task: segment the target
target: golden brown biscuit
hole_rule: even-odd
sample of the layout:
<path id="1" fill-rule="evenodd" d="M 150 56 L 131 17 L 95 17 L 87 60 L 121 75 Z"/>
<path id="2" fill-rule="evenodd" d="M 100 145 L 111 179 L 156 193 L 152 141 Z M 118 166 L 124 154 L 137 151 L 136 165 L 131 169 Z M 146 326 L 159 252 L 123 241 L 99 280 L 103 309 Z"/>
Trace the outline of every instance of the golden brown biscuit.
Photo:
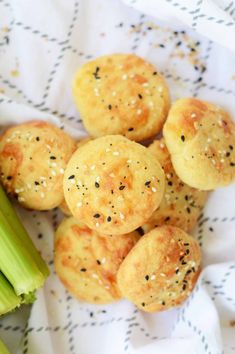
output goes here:
<path id="1" fill-rule="evenodd" d="M 72 214 L 64 198 L 63 200 L 59 207 L 63 213 L 67 216 L 71 216 Z M 77 148 L 81 147 L 83 145 L 89 141 L 93 139 L 90 137 L 86 137 L 81 139 L 77 142 Z"/>
<path id="2" fill-rule="evenodd" d="M 232 183 L 235 179 L 235 126 L 229 115 L 218 106 L 193 98 L 181 99 L 175 102 L 171 109 L 163 131 L 167 147 L 171 155 L 172 163 L 177 174 L 182 181 L 195 188 L 203 190 L 209 190 L 218 188 Z"/>
<path id="3" fill-rule="evenodd" d="M 128 234 L 122 235 L 101 235 L 93 231 L 92 241 L 91 241 L 93 253 L 98 264 L 102 265 L 103 269 L 106 271 L 109 276 L 109 278 L 116 282 L 116 275 L 119 268 L 121 264 L 129 252 L 137 242 L 140 238 L 139 232 L 135 231 Z"/>
<path id="4" fill-rule="evenodd" d="M 24 207 L 37 210 L 44 210 L 51 209 L 58 206 L 63 201 L 63 191 L 62 184 L 64 171 L 68 161 L 76 148 L 76 143 L 72 138 L 57 127 L 43 121 L 32 121 L 8 129 L 0 138 L 0 162 L 1 182 L 9 194 L 17 196 L 18 200 Z"/>
<path id="5" fill-rule="evenodd" d="M 146 148 L 121 136 L 114 135 L 96 139 L 87 143 L 81 147 L 74 153 L 67 166 L 64 177 L 64 193 L 66 201 L 73 215 L 87 225 L 92 229 L 96 229 L 99 233 L 110 234 L 123 234 L 131 232 L 147 221 L 153 212 L 159 205 L 163 196 L 165 180 L 163 170 L 158 162 Z"/>
<path id="6" fill-rule="evenodd" d="M 55 265 L 56 271 L 60 279 L 65 286 L 76 298 L 90 303 L 103 304 L 112 302 L 120 299 L 120 292 L 116 283 L 116 274 L 120 264 L 133 246 L 138 240 L 139 236 L 135 233 L 124 235 L 118 237 L 119 241 L 115 241 L 109 236 L 99 236 L 95 231 L 90 229 L 71 216 L 63 221 L 56 232 L 55 241 Z"/>
<path id="7" fill-rule="evenodd" d="M 140 141 L 155 135 L 161 130 L 169 109 L 170 101 L 168 89 L 162 76 L 157 72 L 155 67 L 143 59 L 132 54 L 114 54 L 100 57 L 83 65 L 77 73 L 73 82 L 73 94 L 76 105 L 80 113 L 87 131 L 94 137 L 112 134 L 117 134 L 124 135 L 132 140 Z"/>
<path id="8" fill-rule="evenodd" d="M 152 312 L 166 310 L 170 308 L 181 304 L 190 294 L 194 287 L 200 271 L 200 264 L 201 260 L 200 249 L 196 240 L 180 229 L 172 226 L 163 226 L 154 229 L 140 239 L 127 256 L 120 267 L 117 276 L 118 285 L 122 295 L 134 303 L 139 308 L 147 312 Z"/>
<path id="9" fill-rule="evenodd" d="M 208 193 L 204 191 L 200 191 L 196 189 L 192 188 L 181 181 L 176 174 L 172 165 L 169 152 L 168 151 L 163 138 L 160 140 L 154 141 L 147 149 L 152 152 L 153 156 L 158 159 L 165 173 L 166 179 L 166 186 L 164 196 L 159 207 L 152 215 L 148 221 L 142 227 L 145 233 L 156 227 L 166 224 L 179 227 L 180 228 L 187 232 L 193 229 L 201 211 L 208 197 Z"/>

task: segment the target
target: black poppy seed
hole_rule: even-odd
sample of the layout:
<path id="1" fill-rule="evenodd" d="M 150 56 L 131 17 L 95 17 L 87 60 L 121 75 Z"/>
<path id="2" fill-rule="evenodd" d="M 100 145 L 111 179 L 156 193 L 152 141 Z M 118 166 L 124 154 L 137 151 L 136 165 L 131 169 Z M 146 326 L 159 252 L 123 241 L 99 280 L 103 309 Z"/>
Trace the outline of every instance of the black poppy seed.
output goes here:
<path id="1" fill-rule="evenodd" d="M 184 243 L 184 246 L 189 246 L 189 243 Z"/>
<path id="2" fill-rule="evenodd" d="M 173 184 L 170 180 L 168 183 L 169 186 L 172 186 Z"/>
<path id="3" fill-rule="evenodd" d="M 100 265 L 101 265 L 101 264 L 100 260 L 96 260 L 97 264 Z"/>
<path id="4" fill-rule="evenodd" d="M 7 180 L 11 180 L 12 178 L 12 176 L 7 176 Z"/>
<path id="5" fill-rule="evenodd" d="M 165 306 L 165 301 L 162 301 L 162 305 Z"/>
<path id="6" fill-rule="evenodd" d="M 170 220 L 170 216 L 168 216 L 163 220 L 166 222 Z"/>
<path id="7" fill-rule="evenodd" d="M 192 272 L 189 268 L 189 270 L 187 270 L 186 275 L 190 274 Z"/>
<path id="8" fill-rule="evenodd" d="M 93 312 L 90 312 L 90 317 L 93 317 Z"/>
<path id="9" fill-rule="evenodd" d="M 135 230 L 141 235 L 139 236 L 142 236 L 144 235 L 144 232 L 142 228 L 140 227 Z"/>
<path id="10" fill-rule="evenodd" d="M 119 190 L 123 190 L 125 187 L 126 186 L 122 185 L 119 187 Z"/>
<path id="11" fill-rule="evenodd" d="M 184 259 L 184 255 L 180 257 L 179 260 L 180 261 L 182 261 Z"/>
<path id="12" fill-rule="evenodd" d="M 97 213 L 92 216 L 95 218 L 99 218 L 100 216 L 101 215 Z"/>
<path id="13" fill-rule="evenodd" d="M 230 156 L 230 152 L 226 152 L 226 157 L 229 157 Z"/>
<path id="14" fill-rule="evenodd" d="M 183 135 L 181 135 L 181 139 L 184 143 L 185 139 L 185 136 Z"/>
<path id="15" fill-rule="evenodd" d="M 180 41 L 176 43 L 176 46 L 181 46 L 182 42 Z"/>
<path id="16" fill-rule="evenodd" d="M 186 265 L 188 263 L 184 261 L 181 262 L 182 265 Z"/>
<path id="17" fill-rule="evenodd" d="M 182 290 L 184 291 L 186 288 L 186 284 L 183 284 Z"/>
<path id="18" fill-rule="evenodd" d="M 92 74 L 96 80 L 99 79 L 101 78 L 99 77 L 98 74 L 100 70 L 99 66 L 98 68 L 97 66 L 96 69 L 94 73 L 92 73 Z"/>
<path id="19" fill-rule="evenodd" d="M 159 47 L 164 48 L 165 48 L 165 45 L 163 44 L 159 44 Z"/>
<path id="20" fill-rule="evenodd" d="M 186 249 L 185 253 L 188 255 L 190 252 L 190 250 L 188 249 Z"/>
<path id="21" fill-rule="evenodd" d="M 144 308 L 145 307 L 145 303 L 144 302 L 141 304 Z"/>
<path id="22" fill-rule="evenodd" d="M 107 222 L 111 222 L 112 219 L 109 215 L 107 218 Z"/>
<path id="23" fill-rule="evenodd" d="M 185 195 L 185 200 L 188 201 L 189 197 L 188 199 L 188 195 Z"/>
<path id="24" fill-rule="evenodd" d="M 40 232 L 38 235 L 38 239 L 41 239 L 43 236 Z"/>
<path id="25" fill-rule="evenodd" d="M 147 167 L 144 167 L 145 170 L 147 170 Z"/>
<path id="26" fill-rule="evenodd" d="M 231 166 L 235 166 L 235 163 L 231 162 L 230 165 Z"/>
<path id="27" fill-rule="evenodd" d="M 52 160 L 55 160 L 57 158 L 54 156 L 50 156 L 51 161 Z"/>
<path id="28" fill-rule="evenodd" d="M 40 141 L 40 137 L 36 137 L 36 141 Z"/>
<path id="29" fill-rule="evenodd" d="M 148 282 L 149 279 L 149 275 L 146 275 L 145 278 Z"/>
<path id="30" fill-rule="evenodd" d="M 191 268 L 194 273 L 195 273 L 195 268 L 193 267 Z"/>
<path id="31" fill-rule="evenodd" d="M 230 150 L 233 150 L 233 146 L 231 145 L 229 145 Z"/>
<path id="32" fill-rule="evenodd" d="M 115 191 L 111 190 L 111 194 L 114 194 L 114 192 Z"/>
<path id="33" fill-rule="evenodd" d="M 188 207 L 186 209 L 188 214 L 189 213 L 190 214 L 191 213 L 191 209 Z"/>
<path id="34" fill-rule="evenodd" d="M 213 232 L 215 230 L 211 227 L 209 227 L 209 231 Z"/>
<path id="35" fill-rule="evenodd" d="M 138 94 L 138 97 L 141 99 L 144 97 L 140 94 Z"/>
<path id="36" fill-rule="evenodd" d="M 75 175 L 72 175 L 67 178 L 70 180 L 75 178 Z"/>
<path id="37" fill-rule="evenodd" d="M 178 274 L 179 270 L 180 269 L 176 269 L 175 273 Z"/>
<path id="38" fill-rule="evenodd" d="M 110 103 L 108 106 L 109 111 L 110 110 L 112 109 L 112 105 Z"/>
<path id="39" fill-rule="evenodd" d="M 40 183 L 37 181 L 34 182 L 35 185 L 39 185 Z"/>
<path id="40" fill-rule="evenodd" d="M 97 188 L 101 187 L 100 186 L 98 182 L 95 182 L 95 187 Z"/>
<path id="41" fill-rule="evenodd" d="M 134 129 L 135 128 L 131 127 L 127 130 L 129 131 L 133 131 Z"/>
<path id="42" fill-rule="evenodd" d="M 145 186 L 149 186 L 151 182 L 152 181 L 146 181 L 145 184 Z"/>
<path id="43" fill-rule="evenodd" d="M 80 271 L 82 272 L 86 272 L 88 270 L 85 268 L 81 268 Z"/>

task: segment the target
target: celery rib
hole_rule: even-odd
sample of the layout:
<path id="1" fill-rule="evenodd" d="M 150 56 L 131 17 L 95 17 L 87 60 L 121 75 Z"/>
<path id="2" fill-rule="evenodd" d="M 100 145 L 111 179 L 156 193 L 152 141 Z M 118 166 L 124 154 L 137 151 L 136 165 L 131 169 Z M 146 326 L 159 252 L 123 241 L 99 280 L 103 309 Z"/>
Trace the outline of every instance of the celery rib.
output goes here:
<path id="1" fill-rule="evenodd" d="M 7 348 L 1 339 L 0 340 L 0 353 L 3 354 L 10 354 L 9 350 Z"/>
<path id="2" fill-rule="evenodd" d="M 20 306 L 21 300 L 21 298 L 16 295 L 13 288 L 12 287 L 2 273 L 0 273 L 0 316 L 6 313 L 11 311 Z"/>
<path id="3" fill-rule="evenodd" d="M 19 237 L 14 232 L 12 228 L 8 222 L 5 218 L 1 210 L 0 211 L 0 269 L 5 276 L 13 287 L 17 295 L 26 294 L 35 290 L 42 286 L 45 280 L 43 275 L 38 268 L 32 257 L 24 245 Z"/>
<path id="4" fill-rule="evenodd" d="M 22 224 L 19 218 L 10 202 L 7 197 L 6 194 L 1 185 L 0 186 L 0 210 L 7 220 L 15 234 L 19 237 L 21 241 L 24 246 L 28 251 L 33 258 L 39 269 L 44 276 L 46 278 L 49 274 L 49 270 L 47 266 L 37 250 L 34 245 L 26 230 Z"/>

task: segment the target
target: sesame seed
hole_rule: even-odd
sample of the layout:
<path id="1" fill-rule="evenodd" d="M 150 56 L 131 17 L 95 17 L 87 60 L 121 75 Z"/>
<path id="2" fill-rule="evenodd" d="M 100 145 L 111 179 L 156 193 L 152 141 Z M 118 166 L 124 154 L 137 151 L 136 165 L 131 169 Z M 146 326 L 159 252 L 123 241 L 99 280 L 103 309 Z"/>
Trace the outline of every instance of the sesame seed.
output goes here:
<path id="1" fill-rule="evenodd" d="M 194 113 L 192 113 L 191 116 L 191 118 L 196 118 L 197 115 Z"/>
<path id="2" fill-rule="evenodd" d="M 32 186 L 29 182 L 27 185 L 28 190 L 29 189 L 33 188 L 32 187 Z"/>
<path id="3" fill-rule="evenodd" d="M 112 93 L 112 96 L 116 96 L 116 92 L 114 90 Z"/>
<path id="4" fill-rule="evenodd" d="M 102 258 L 101 262 L 103 265 L 106 261 L 106 258 Z"/>
<path id="5" fill-rule="evenodd" d="M 133 161 L 129 159 L 128 158 L 127 163 L 131 163 Z"/>
<path id="6" fill-rule="evenodd" d="M 25 200 L 26 199 L 22 197 L 18 197 L 18 201 L 20 202 L 24 202 Z"/>
<path id="7" fill-rule="evenodd" d="M 150 280 L 155 280 L 156 279 L 156 275 L 153 274 L 150 278 Z"/>
<path id="8" fill-rule="evenodd" d="M 147 83 L 143 83 L 142 86 L 144 87 L 148 87 L 149 85 L 149 83 L 145 82 Z"/>
<path id="9" fill-rule="evenodd" d="M 79 208 L 82 206 L 82 202 L 78 202 L 77 205 L 78 209 Z"/>
<path id="10" fill-rule="evenodd" d="M 115 177 L 114 173 L 110 173 L 109 175 L 112 179 L 113 178 Z"/>
<path id="11" fill-rule="evenodd" d="M 133 100 L 130 102 L 133 106 L 136 102 L 136 100 Z"/>
<path id="12" fill-rule="evenodd" d="M 107 149 L 106 147 L 105 152 L 110 152 L 112 150 L 108 148 Z"/>
<path id="13" fill-rule="evenodd" d="M 156 193 L 155 192 L 158 190 L 154 187 L 152 187 L 152 192 Z"/>
<path id="14" fill-rule="evenodd" d="M 165 277 L 167 275 L 164 273 L 160 273 L 160 276 Z"/>
<path id="15" fill-rule="evenodd" d="M 149 103 L 149 107 L 153 107 L 154 105 L 154 104 L 151 100 Z"/>
<path id="16" fill-rule="evenodd" d="M 41 192 L 40 195 L 42 199 L 45 198 L 45 193 Z"/>
<path id="17" fill-rule="evenodd" d="M 58 163 L 55 162 L 51 163 L 52 168 L 53 167 L 56 167 L 58 165 L 56 164 Z"/>
<path id="18" fill-rule="evenodd" d="M 105 285 L 104 288 L 106 289 L 110 289 L 110 286 L 109 285 Z"/>
<path id="19" fill-rule="evenodd" d="M 211 160 L 213 165 L 216 165 L 216 161 L 213 159 Z"/>
<path id="20" fill-rule="evenodd" d="M 142 110 L 140 109 L 137 110 L 137 115 L 140 115 L 142 112 Z"/>
<path id="21" fill-rule="evenodd" d="M 165 144 L 164 143 L 160 143 L 160 147 L 162 150 L 165 146 Z"/>
<path id="22" fill-rule="evenodd" d="M 114 156 L 118 156 L 119 154 L 119 152 L 115 151 L 113 153 Z"/>
<path id="23" fill-rule="evenodd" d="M 98 222 L 94 225 L 97 227 L 99 227 L 99 223 Z"/>
<path id="24" fill-rule="evenodd" d="M 125 219 L 124 213 L 123 215 L 121 212 L 119 214 L 121 219 Z"/>
<path id="25" fill-rule="evenodd" d="M 211 138 L 208 138 L 207 141 L 209 143 L 212 141 Z"/>
<path id="26" fill-rule="evenodd" d="M 92 276 L 93 278 L 98 279 L 99 278 L 97 274 L 93 273 Z"/>
<path id="27" fill-rule="evenodd" d="M 224 163 L 225 160 L 224 159 L 220 159 L 220 162 L 223 163 Z"/>
<path id="28" fill-rule="evenodd" d="M 126 80 L 128 76 L 125 74 L 122 76 L 122 80 Z"/>
<path id="29" fill-rule="evenodd" d="M 65 170 L 62 168 L 58 171 L 62 174 L 64 174 Z"/>
<path id="30" fill-rule="evenodd" d="M 163 88 L 161 86 L 157 88 L 158 92 L 163 92 Z"/>

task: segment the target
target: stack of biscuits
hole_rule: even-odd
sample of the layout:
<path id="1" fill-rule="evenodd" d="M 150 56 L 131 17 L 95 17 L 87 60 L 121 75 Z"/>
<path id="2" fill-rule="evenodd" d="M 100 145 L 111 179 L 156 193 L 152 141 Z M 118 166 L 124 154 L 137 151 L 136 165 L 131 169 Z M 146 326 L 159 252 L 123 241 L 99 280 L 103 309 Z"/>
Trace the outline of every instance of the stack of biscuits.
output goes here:
<path id="1" fill-rule="evenodd" d="M 235 179 L 235 126 L 227 112 L 216 105 L 194 98 L 179 99 L 171 105 L 168 87 L 163 77 L 154 66 L 141 58 L 131 54 L 115 54 L 101 57 L 87 63 L 80 68 L 75 76 L 72 89 L 75 103 L 90 137 L 78 142 L 59 129 L 45 122 L 30 122 L 8 129 L 0 139 L 0 163 L 1 181 L 8 193 L 16 197 L 24 207 L 36 210 L 46 210 L 59 206 L 67 217 L 62 222 L 55 234 L 55 269 L 62 283 L 78 300 L 98 304 L 107 304 L 125 297 L 143 311 L 154 312 L 168 309 L 181 304 L 192 292 L 201 269 L 201 252 L 197 241 L 187 233 L 193 230 L 210 191 L 231 184 Z"/>

